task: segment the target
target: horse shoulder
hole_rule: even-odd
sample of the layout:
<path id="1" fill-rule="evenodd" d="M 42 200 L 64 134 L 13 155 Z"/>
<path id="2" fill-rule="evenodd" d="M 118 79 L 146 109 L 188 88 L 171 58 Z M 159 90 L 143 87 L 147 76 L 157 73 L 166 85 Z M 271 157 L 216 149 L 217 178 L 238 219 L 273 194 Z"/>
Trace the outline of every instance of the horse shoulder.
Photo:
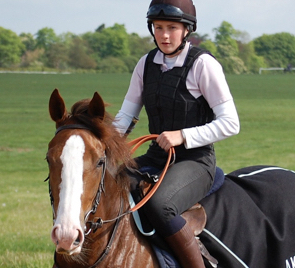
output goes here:
<path id="1" fill-rule="evenodd" d="M 109 267 L 132 268 L 142 267 L 149 268 L 159 268 L 158 262 L 154 252 L 150 244 L 146 238 L 139 232 L 134 222 L 132 215 L 130 214 L 122 219 L 118 231 L 118 235 L 115 242 L 113 247 L 112 258 L 108 258 L 108 262 L 105 267 Z"/>

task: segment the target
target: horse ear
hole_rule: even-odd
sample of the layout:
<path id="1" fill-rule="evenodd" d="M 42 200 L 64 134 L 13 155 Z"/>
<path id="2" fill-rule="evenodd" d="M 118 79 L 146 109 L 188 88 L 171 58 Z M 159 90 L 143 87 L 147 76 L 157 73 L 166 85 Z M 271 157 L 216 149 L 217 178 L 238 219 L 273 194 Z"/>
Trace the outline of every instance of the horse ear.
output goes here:
<path id="1" fill-rule="evenodd" d="M 51 117 L 53 121 L 58 122 L 66 118 L 67 114 L 67 113 L 64 101 L 60 94 L 59 93 L 58 89 L 55 89 L 52 93 L 50 97 L 49 104 L 49 112 Z"/>
<path id="2" fill-rule="evenodd" d="M 103 100 L 100 95 L 96 92 L 95 92 L 92 99 L 89 104 L 88 113 L 90 115 L 93 117 L 98 117 L 102 120 L 104 119 L 105 113 L 105 105 Z"/>

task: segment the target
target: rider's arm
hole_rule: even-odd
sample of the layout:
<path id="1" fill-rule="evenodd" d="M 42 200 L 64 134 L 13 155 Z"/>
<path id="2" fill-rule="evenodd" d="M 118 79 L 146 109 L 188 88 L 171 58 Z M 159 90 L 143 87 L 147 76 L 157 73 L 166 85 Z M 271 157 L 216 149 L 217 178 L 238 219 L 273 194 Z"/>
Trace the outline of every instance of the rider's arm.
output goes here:
<path id="1" fill-rule="evenodd" d="M 134 120 L 138 118 L 143 105 L 142 102 L 143 80 L 143 73 L 146 57 L 146 55 L 140 59 L 135 68 L 132 75 L 129 87 L 121 108 L 115 118 L 113 124 L 121 135 L 125 135 L 127 131 L 132 131 L 132 124 L 134 124 Z M 131 125 L 131 130 L 130 128 Z"/>
<path id="2" fill-rule="evenodd" d="M 213 111 L 216 117 L 212 122 L 202 126 L 184 129 L 182 131 L 183 136 L 185 140 L 185 147 L 189 149 L 190 148 L 200 147 L 206 145 L 219 141 L 231 136 L 239 133 L 240 128 L 238 115 L 234 103 L 232 99 L 226 102 L 213 107 Z"/>
<path id="3" fill-rule="evenodd" d="M 130 132 L 134 126 L 131 126 L 135 123 L 133 120 L 138 117 L 142 106 L 136 103 L 131 102 L 126 99 L 124 99 L 123 103 L 121 108 L 117 114 L 113 122 L 113 124 L 121 135 L 125 135 L 128 129 L 131 127 Z"/>
<path id="4" fill-rule="evenodd" d="M 240 127 L 239 120 L 235 105 L 227 83 L 221 66 L 214 58 L 207 54 L 201 55 L 194 65 L 188 76 L 188 88 L 191 88 L 197 85 L 195 92 L 195 94 L 203 95 L 212 109 L 215 115 L 215 119 L 211 122 L 204 125 L 185 129 L 182 130 L 183 137 L 185 138 L 185 145 L 187 149 L 192 148 L 199 147 L 219 141 L 231 136 L 239 133 Z M 192 90 L 192 94 L 194 94 L 194 90 Z"/>

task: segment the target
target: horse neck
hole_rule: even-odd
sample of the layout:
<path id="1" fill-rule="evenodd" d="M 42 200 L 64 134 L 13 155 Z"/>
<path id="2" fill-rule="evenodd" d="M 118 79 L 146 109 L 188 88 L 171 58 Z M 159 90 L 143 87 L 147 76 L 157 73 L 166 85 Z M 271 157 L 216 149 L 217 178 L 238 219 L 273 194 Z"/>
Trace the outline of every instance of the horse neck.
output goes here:
<path id="1" fill-rule="evenodd" d="M 159 267 L 153 251 L 147 239 L 140 234 L 135 225 L 132 214 L 127 214 L 121 218 L 110 250 L 111 250 L 101 265 L 104 267 L 119 267 L 124 268 L 141 267 L 152 268 Z M 104 198 L 101 200 L 101 204 L 104 208 L 106 219 L 114 218 L 130 209 L 129 204 L 129 191 L 116 183 L 114 179 L 111 179 L 111 182 L 106 186 Z M 115 225 L 115 223 L 107 225 L 105 230 L 93 237 L 93 247 L 97 248 L 93 252 L 97 260 L 97 252 L 102 252 L 105 248 L 110 238 Z M 107 208 L 104 207 L 104 203 L 108 203 Z M 121 204 L 122 206 L 122 212 L 120 212 Z M 101 243 L 96 242 L 100 239 Z"/>

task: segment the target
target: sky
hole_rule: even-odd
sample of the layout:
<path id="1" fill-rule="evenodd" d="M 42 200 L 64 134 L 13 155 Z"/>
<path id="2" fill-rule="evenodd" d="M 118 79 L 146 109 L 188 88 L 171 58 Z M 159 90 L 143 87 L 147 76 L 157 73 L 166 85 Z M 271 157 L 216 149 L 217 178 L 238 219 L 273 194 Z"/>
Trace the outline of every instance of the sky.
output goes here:
<path id="1" fill-rule="evenodd" d="M 112 27 L 115 23 L 124 24 L 128 33 L 136 33 L 143 37 L 149 35 L 146 25 L 146 13 L 151 0 L 0 0 L 0 27 L 11 30 L 19 35 L 22 32 L 34 34 L 39 30 L 45 27 L 52 28 L 57 35 L 68 32 L 71 32 L 78 35 L 91 31 L 92 32 L 99 26 L 103 24 L 107 27 Z M 214 33 L 213 29 L 219 27 L 223 21 L 227 21 L 237 30 L 248 33 L 249 41 L 264 34 L 271 34 L 285 32 L 295 35 L 295 0 L 222 0 L 213 0 L 201 1 L 193 0 L 196 7 L 197 13 L 198 27 L 197 32 L 201 35 L 208 34 L 211 39 L 214 39 Z"/>

